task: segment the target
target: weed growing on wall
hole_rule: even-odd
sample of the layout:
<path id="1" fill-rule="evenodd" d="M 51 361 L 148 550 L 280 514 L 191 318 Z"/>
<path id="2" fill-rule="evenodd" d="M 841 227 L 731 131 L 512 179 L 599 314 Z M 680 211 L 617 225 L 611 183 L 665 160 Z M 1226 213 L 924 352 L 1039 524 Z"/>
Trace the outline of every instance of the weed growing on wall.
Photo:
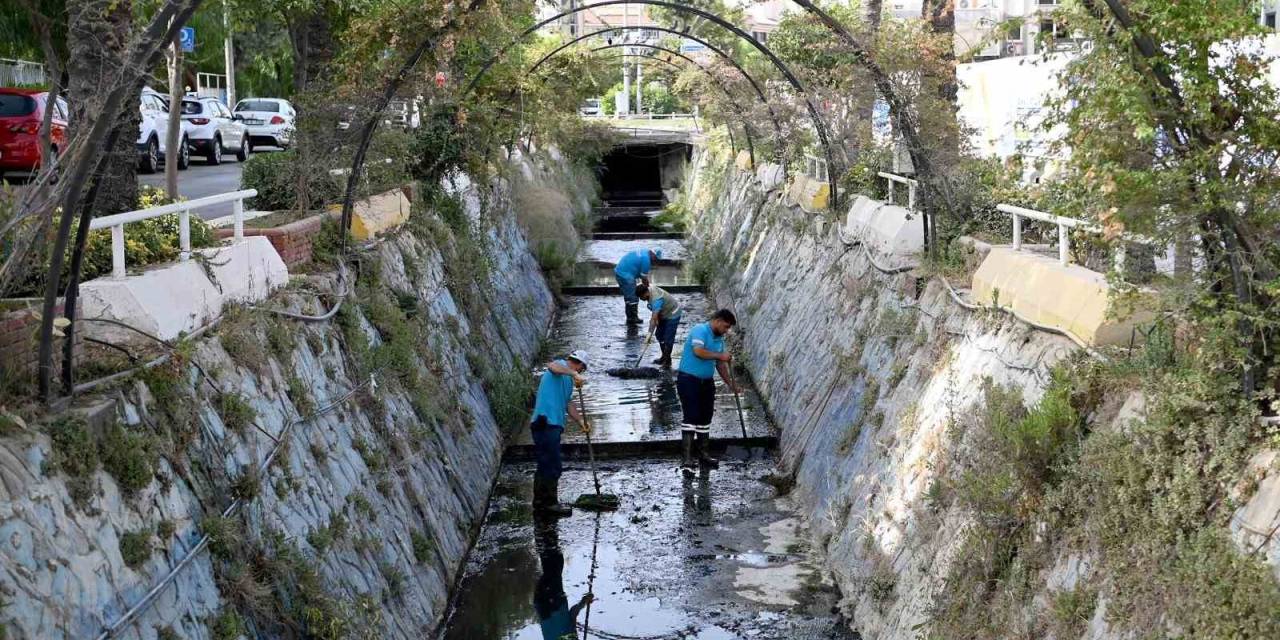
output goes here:
<path id="1" fill-rule="evenodd" d="M 152 555 L 151 531 L 143 530 L 142 531 L 126 532 L 119 537 L 119 551 L 125 565 L 133 569 L 139 569 Z"/>

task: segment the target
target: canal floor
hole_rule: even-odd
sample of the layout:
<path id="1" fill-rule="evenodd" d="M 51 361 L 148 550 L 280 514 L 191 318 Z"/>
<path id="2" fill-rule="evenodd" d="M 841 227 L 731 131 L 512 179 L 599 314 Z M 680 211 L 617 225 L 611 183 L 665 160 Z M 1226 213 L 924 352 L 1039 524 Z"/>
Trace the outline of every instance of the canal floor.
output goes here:
<path id="1" fill-rule="evenodd" d="M 681 476 L 677 459 L 654 452 L 653 458 L 600 460 L 601 490 L 620 496 L 621 509 L 604 514 L 577 510 L 572 517 L 556 521 L 535 518 L 530 505 L 533 465 L 526 462 L 507 462 L 499 475 L 483 528 L 466 565 L 441 640 L 533 640 L 549 638 L 748 640 L 843 640 L 856 638 L 835 612 L 839 595 L 823 576 L 805 544 L 805 531 L 784 497 L 762 479 L 774 470 L 774 451 L 730 445 L 718 470 L 704 470 L 696 479 Z M 552 331 L 550 349 L 555 355 L 582 348 L 590 354 L 589 382 L 582 392 L 596 443 L 639 443 L 680 439 L 680 408 L 671 371 L 652 379 L 621 379 L 606 375 L 609 368 L 634 366 L 644 348 L 644 330 L 625 326 L 621 296 L 568 296 Z M 719 384 L 711 437 L 721 440 L 776 435 L 759 398 L 746 379 L 738 381 L 745 388 L 740 419 L 733 395 Z M 567 463 L 559 494 L 566 503 L 593 489 L 587 461 L 575 459 Z M 675 294 L 686 309 L 673 356 L 677 361 L 687 330 L 712 312 L 703 293 Z M 585 259 L 605 260 L 651 243 L 609 241 L 609 247 L 584 247 Z M 652 343 L 642 359 L 645 366 L 660 354 Z M 570 427 L 564 440 L 579 443 L 583 436 Z M 529 433 L 522 429 L 512 444 L 529 444 Z"/>

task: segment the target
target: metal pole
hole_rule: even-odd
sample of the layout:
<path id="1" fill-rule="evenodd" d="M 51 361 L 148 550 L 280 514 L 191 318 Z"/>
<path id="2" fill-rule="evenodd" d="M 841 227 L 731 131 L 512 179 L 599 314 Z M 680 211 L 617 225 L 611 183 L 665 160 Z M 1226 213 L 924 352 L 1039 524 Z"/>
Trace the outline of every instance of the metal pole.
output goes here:
<path id="1" fill-rule="evenodd" d="M 179 230 L 180 252 L 180 261 L 189 261 L 191 253 L 190 228 L 190 209 L 184 209 L 179 214 L 180 229 Z"/>
<path id="2" fill-rule="evenodd" d="M 1021 217 L 1017 214 L 1011 214 L 1013 227 L 1013 248 L 1016 252 L 1021 249 L 1022 240 L 1021 227 Z"/>
<path id="3" fill-rule="evenodd" d="M 244 200 L 238 198 L 232 202 L 233 210 L 234 240 L 238 242 L 242 241 L 244 237 Z"/>
<path id="4" fill-rule="evenodd" d="M 125 249 L 124 226 L 122 224 L 111 227 L 113 278 L 124 278 L 126 275 L 125 258 Z"/>
<path id="5" fill-rule="evenodd" d="M 1059 258 L 1062 266 L 1067 266 L 1069 263 L 1069 237 L 1067 225 L 1058 224 L 1059 248 Z"/>
<path id="6" fill-rule="evenodd" d="M 224 28 L 224 59 L 228 107 L 234 108 L 236 101 L 236 93 L 234 72 L 234 52 L 229 12 L 228 1 L 224 0 L 223 24 Z"/>
<path id="7" fill-rule="evenodd" d="M 616 105 L 618 115 L 622 116 L 629 115 L 630 111 L 630 75 L 628 65 L 624 56 L 622 66 L 622 72 L 623 84 L 622 99 L 620 103 Z M 626 43 L 629 38 L 629 33 L 625 31 L 628 25 L 629 4 L 622 4 L 623 12 L 623 31 L 620 36 Z"/>

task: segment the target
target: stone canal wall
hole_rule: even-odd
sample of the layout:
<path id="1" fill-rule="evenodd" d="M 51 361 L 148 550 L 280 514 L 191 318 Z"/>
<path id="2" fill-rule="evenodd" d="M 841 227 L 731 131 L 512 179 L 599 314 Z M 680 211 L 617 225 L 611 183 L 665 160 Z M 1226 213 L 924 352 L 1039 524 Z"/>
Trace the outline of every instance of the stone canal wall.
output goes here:
<path id="1" fill-rule="evenodd" d="M 685 197 L 695 214 L 691 263 L 710 277 L 717 302 L 738 312 L 741 356 L 781 430 L 782 472 L 794 475 L 794 496 L 806 518 L 812 540 L 843 593 L 842 610 L 865 638 L 915 638 L 957 552 L 965 519 L 958 511 L 930 509 L 929 489 L 955 445 L 948 431 L 980 402 L 984 378 L 1021 390 L 1024 402 L 1033 404 L 1045 390 L 1050 367 L 1076 350 L 1067 338 L 1031 329 L 998 312 L 972 311 L 957 305 L 942 282 L 911 272 L 890 274 L 880 271 L 861 246 L 842 243 L 830 222 L 788 203 L 782 184 L 764 192 L 756 173 L 734 168 L 729 159 L 702 152 L 695 158 Z M 758 170 L 766 179 L 771 167 Z"/>
<path id="2" fill-rule="evenodd" d="M 156 598 L 114 634 L 126 638 L 349 637 L 423 637 L 438 624 L 498 471 L 506 429 L 523 415 L 532 361 L 539 352 L 555 303 L 512 209 L 509 182 L 501 177 L 480 185 L 459 174 L 442 185 L 446 193 L 400 230 L 360 249 L 345 282 L 326 272 L 296 278 L 263 306 L 317 317 L 337 303 L 340 311 L 324 321 L 299 321 L 257 309 L 232 309 L 208 332 L 179 346 L 166 362 L 79 401 L 75 410 L 52 425 L 5 425 L 0 435 L 0 638 L 94 638 L 162 584 Z M 588 176 L 560 158 L 542 154 L 511 160 L 566 194 L 565 220 L 587 213 Z"/>

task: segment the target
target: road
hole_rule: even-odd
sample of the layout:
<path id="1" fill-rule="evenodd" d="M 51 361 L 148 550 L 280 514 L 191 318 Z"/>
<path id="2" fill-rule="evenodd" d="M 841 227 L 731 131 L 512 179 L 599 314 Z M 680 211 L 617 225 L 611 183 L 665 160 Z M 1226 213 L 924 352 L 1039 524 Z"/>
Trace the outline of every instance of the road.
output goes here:
<path id="1" fill-rule="evenodd" d="M 242 170 L 242 164 L 236 161 L 232 155 L 226 155 L 221 165 L 211 166 L 203 163 L 203 158 L 193 157 L 190 167 L 185 171 L 179 172 L 179 194 L 189 200 L 239 190 Z M 210 219 L 232 214 L 231 202 L 202 208 L 197 212 L 202 219 Z M 157 187 L 164 187 L 164 173 L 162 171 L 155 174 L 139 175 L 139 183 Z M 253 153 L 267 153 L 274 152 L 255 148 Z"/>

